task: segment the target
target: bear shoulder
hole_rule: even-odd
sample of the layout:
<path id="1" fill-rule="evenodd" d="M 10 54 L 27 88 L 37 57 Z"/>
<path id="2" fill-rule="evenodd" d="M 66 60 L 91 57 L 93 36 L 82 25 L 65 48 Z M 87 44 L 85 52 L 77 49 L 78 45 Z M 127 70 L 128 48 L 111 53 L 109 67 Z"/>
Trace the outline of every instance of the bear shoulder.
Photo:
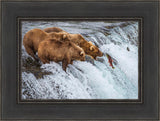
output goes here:
<path id="1" fill-rule="evenodd" d="M 48 33 L 53 32 L 62 32 L 63 30 L 57 27 L 51 27 L 43 29 L 44 31 Z"/>

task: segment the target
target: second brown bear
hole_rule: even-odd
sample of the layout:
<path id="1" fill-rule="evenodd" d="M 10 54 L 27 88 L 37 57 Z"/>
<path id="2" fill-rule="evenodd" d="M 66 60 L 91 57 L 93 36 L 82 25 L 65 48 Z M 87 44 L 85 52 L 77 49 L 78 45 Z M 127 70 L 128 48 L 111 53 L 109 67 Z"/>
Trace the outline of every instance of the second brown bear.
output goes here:
<path id="1" fill-rule="evenodd" d="M 65 72 L 68 64 L 72 64 L 74 60 L 78 60 L 83 61 L 85 60 L 85 53 L 83 49 L 73 43 L 69 41 L 61 42 L 63 41 L 58 41 L 55 39 L 48 39 L 44 41 L 42 41 L 39 45 L 38 52 L 38 56 L 43 63 L 46 64 L 44 63 L 49 63 L 51 61 L 59 62 L 62 61 L 62 67 Z"/>

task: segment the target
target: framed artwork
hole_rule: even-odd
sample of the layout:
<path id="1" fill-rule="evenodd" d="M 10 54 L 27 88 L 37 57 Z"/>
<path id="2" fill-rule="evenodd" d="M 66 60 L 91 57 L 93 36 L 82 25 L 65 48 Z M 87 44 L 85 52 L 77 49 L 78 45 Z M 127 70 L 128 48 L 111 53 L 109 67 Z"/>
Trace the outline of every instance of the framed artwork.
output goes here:
<path id="1" fill-rule="evenodd" d="M 159 23 L 158 18 L 158 1 L 129 1 L 125 2 L 121 1 L 66 1 L 12 1 L 1 1 L 2 10 L 1 23 L 2 27 L 1 31 L 2 39 L 1 50 L 2 72 L 1 85 L 2 89 L 1 94 L 1 110 L 2 112 L 1 119 L 26 120 L 106 120 L 147 119 L 158 120 L 159 116 L 158 101 L 158 77 L 159 71 L 158 50 L 159 52 L 158 27 Z"/>
<path id="2" fill-rule="evenodd" d="M 104 102 L 137 102 L 142 103 L 142 78 L 141 71 L 142 39 L 141 41 L 142 33 L 142 18 L 104 18 L 100 19 L 86 18 L 57 19 L 51 18 L 32 19 L 28 18 L 18 18 L 19 46 L 18 52 L 19 52 L 19 90 L 18 94 L 19 96 L 19 102 L 38 102 L 36 101 L 44 102 L 74 102 L 93 102 L 97 101 Z M 34 57 L 32 54 L 33 46 L 30 42 L 32 35 L 35 39 L 37 33 L 41 33 L 35 40 L 41 36 L 52 35 L 52 38 L 57 41 L 64 41 L 64 45 L 69 41 L 73 42 L 84 50 L 85 54 L 83 61 L 75 60 L 67 66 L 65 71 L 63 68 L 63 59 L 60 59 L 58 64 L 55 60 L 43 63 L 43 59 L 39 56 L 41 50 L 38 46 L 37 52 L 35 52 Z M 50 54 L 47 51 L 41 55 L 47 54 L 46 60 L 50 55 L 59 58 L 59 56 L 65 56 L 64 47 L 59 54 L 54 55 L 54 53 Z M 63 40 L 59 39 L 59 36 L 64 36 L 64 35 L 68 36 Z M 82 45 L 76 43 L 77 41 L 82 43 L 86 43 Z M 75 53 L 71 56 L 78 56 Z M 53 50 L 56 51 L 56 45 Z M 94 50 L 90 50 L 92 46 Z M 68 57 L 67 59 L 73 58 L 72 57 Z M 47 46 L 46 48 L 51 48 Z M 38 59 L 35 57 L 38 56 Z M 68 45 L 66 45 L 67 49 Z"/>

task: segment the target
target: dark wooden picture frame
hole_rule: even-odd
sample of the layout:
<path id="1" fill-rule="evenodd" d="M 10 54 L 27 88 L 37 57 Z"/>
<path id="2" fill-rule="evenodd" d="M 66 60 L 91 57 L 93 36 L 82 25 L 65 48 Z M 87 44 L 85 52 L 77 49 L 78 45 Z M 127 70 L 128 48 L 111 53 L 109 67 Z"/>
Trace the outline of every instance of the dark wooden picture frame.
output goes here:
<path id="1" fill-rule="evenodd" d="M 2 89 L 1 92 L 1 109 L 2 113 L 1 118 L 4 119 L 29 119 L 31 120 L 36 119 L 40 120 L 41 119 L 45 120 L 54 119 L 85 119 L 83 120 L 107 119 L 111 120 L 116 119 L 158 119 L 158 71 L 159 73 L 158 64 L 158 53 L 159 49 L 158 32 L 158 1 L 144 2 L 136 2 L 130 1 L 126 2 L 118 1 L 111 2 L 103 1 L 100 2 L 96 1 L 80 1 L 74 2 L 64 1 L 60 2 L 56 1 L 27 2 L 25 1 L 21 2 L 1 1 L 2 13 L 2 28 L 1 35 L 2 33 L 1 50 L 2 63 L 1 84 Z M 88 18 L 93 20 L 97 18 L 105 19 L 106 18 L 117 18 L 121 19 L 130 18 L 141 18 L 141 32 L 140 37 L 141 43 L 139 63 L 140 87 L 140 100 L 136 101 L 126 101 L 122 100 L 114 101 L 115 100 L 103 101 L 98 100 L 92 101 L 72 101 L 68 103 L 63 101 L 60 103 L 40 101 L 41 103 L 35 102 L 19 102 L 19 93 L 17 93 L 19 89 L 18 84 L 19 86 L 19 67 L 17 61 L 19 51 L 18 47 L 19 39 L 19 28 L 16 26 L 20 25 L 18 20 L 22 17 L 23 18 L 45 18 L 49 19 L 58 18 L 63 19 L 72 18 L 76 19 L 81 18 L 83 19 Z"/>

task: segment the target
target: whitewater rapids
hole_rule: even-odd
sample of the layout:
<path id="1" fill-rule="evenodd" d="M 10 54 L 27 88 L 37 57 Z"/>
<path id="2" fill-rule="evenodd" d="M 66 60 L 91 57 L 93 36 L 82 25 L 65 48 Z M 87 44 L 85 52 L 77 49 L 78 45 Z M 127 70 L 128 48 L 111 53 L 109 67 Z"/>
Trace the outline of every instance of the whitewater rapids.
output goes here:
<path id="1" fill-rule="evenodd" d="M 138 22 L 133 21 L 123 22 L 109 22 L 102 21 L 97 22 L 81 21 L 82 22 L 76 21 L 22 21 L 22 39 L 23 41 L 24 34 L 28 31 L 35 28 L 43 29 L 49 27 L 58 27 L 70 33 L 78 33 L 82 35 L 87 41 L 91 41 L 104 53 L 106 53 L 113 57 L 116 62 L 112 64 L 116 69 L 112 69 L 109 65 L 108 61 L 107 56 L 99 57 L 97 61 L 86 57 L 87 60 L 83 62 L 81 61 L 74 61 L 73 65 L 69 65 L 65 73 L 62 68 L 61 63 L 50 62 L 50 64 L 41 64 L 37 66 L 34 61 L 26 52 L 22 44 L 22 50 L 21 52 L 22 56 L 21 60 L 22 64 L 22 81 L 21 85 L 22 87 L 21 91 L 22 99 L 138 99 L 138 44 Z"/>

